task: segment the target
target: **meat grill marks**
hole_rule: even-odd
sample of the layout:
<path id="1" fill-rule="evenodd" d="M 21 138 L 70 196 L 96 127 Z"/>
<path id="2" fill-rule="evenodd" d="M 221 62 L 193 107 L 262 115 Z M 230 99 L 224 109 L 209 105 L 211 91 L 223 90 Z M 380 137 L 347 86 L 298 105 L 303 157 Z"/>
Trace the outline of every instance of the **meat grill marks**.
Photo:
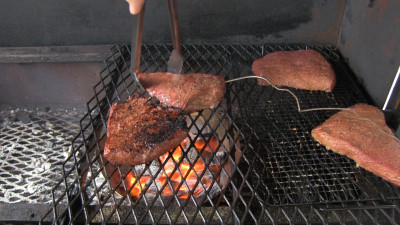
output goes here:
<path id="1" fill-rule="evenodd" d="M 178 146 L 187 136 L 188 130 L 186 126 L 185 114 L 179 109 L 172 107 L 168 107 L 156 106 L 148 102 L 146 99 L 136 95 L 128 98 L 125 102 L 116 103 L 111 107 L 107 130 L 107 139 L 104 150 L 104 157 L 108 159 L 111 163 L 119 165 L 129 165 L 131 166 L 145 163 L 155 159 Z"/>
<path id="2" fill-rule="evenodd" d="M 318 52 L 314 50 L 299 50 L 295 51 L 280 51 L 272 53 L 254 61 L 252 67 L 253 74 L 267 78 L 271 83 L 277 86 L 283 86 L 309 90 L 320 90 L 330 92 L 332 91 L 336 83 L 336 79 L 334 71 L 328 61 Z M 270 84 L 263 80 L 259 79 L 257 84 L 267 86 Z"/>
<path id="3" fill-rule="evenodd" d="M 316 140 L 329 149 L 335 152 L 348 157 L 354 160 L 361 167 L 389 181 L 400 187 L 400 143 L 391 130 L 385 123 L 384 114 L 376 107 L 365 104 L 357 104 L 350 110 L 345 110 L 337 113 L 319 126 L 313 129 L 311 134 Z"/>
<path id="4" fill-rule="evenodd" d="M 181 109 L 186 112 L 190 113 L 202 110 L 202 109 L 213 108 L 217 107 L 224 97 L 225 91 L 225 80 L 220 76 L 208 74 L 195 73 L 193 74 L 178 74 L 159 72 L 157 73 L 139 74 L 139 79 L 144 88 L 153 96 L 160 100 L 161 103 L 169 106 L 173 106 Z"/>

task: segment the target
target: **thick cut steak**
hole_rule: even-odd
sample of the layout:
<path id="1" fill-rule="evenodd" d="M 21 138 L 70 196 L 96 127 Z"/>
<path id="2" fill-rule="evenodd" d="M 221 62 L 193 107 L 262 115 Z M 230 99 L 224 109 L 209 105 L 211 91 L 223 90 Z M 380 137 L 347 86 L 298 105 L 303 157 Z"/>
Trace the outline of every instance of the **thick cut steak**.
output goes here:
<path id="1" fill-rule="evenodd" d="M 361 167 L 389 181 L 400 187 L 400 143 L 391 130 L 386 124 L 383 112 L 376 107 L 365 104 L 356 104 L 349 110 L 344 110 L 337 113 L 324 122 L 324 123 L 312 130 L 311 134 L 316 140 L 329 149 L 335 152 L 353 159 Z"/>
<path id="2" fill-rule="evenodd" d="M 209 108 L 215 108 L 223 99 L 225 92 L 225 80 L 220 76 L 196 73 L 192 74 L 178 74 L 159 72 L 157 73 L 139 74 L 139 79 L 144 88 L 148 91 L 150 95 L 155 97 L 160 100 L 160 102 L 166 105 L 176 107 L 190 113 Z"/>
<path id="3" fill-rule="evenodd" d="M 295 51 L 280 51 L 272 53 L 254 61 L 252 67 L 253 74 L 267 78 L 271 83 L 277 86 L 283 86 L 309 90 L 320 90 L 330 92 L 332 91 L 336 83 L 335 73 L 330 64 L 320 53 L 314 50 L 299 50 Z M 269 82 L 259 79 L 258 80 L 258 84 L 268 86 Z"/>
<path id="4" fill-rule="evenodd" d="M 104 150 L 104 157 L 108 159 L 111 163 L 118 165 L 127 165 L 131 166 L 145 163 L 155 159 L 178 146 L 187 136 L 188 130 L 186 124 L 185 116 L 179 108 L 156 106 L 148 102 L 145 98 L 139 97 L 135 95 L 122 102 L 113 104 L 110 110 L 107 131 L 107 138 Z"/>

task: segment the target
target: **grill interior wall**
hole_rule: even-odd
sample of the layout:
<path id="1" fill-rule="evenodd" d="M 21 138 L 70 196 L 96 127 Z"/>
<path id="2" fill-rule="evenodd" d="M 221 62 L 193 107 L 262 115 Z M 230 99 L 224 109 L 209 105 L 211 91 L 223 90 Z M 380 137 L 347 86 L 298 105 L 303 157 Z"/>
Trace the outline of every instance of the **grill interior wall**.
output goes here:
<path id="1" fill-rule="evenodd" d="M 91 90 L 96 81 L 98 73 L 103 69 L 102 62 L 110 47 L 116 43 L 131 43 L 132 23 L 134 18 L 130 15 L 125 1 L 116 1 L 98 0 L 96 4 L 74 0 L 58 3 L 51 1 L 17 1 L 7 0 L 1 3 L 0 12 L 0 28 L 9 31 L 0 36 L 0 104 L 10 104 L 20 106 L 29 104 L 36 106 L 45 104 L 51 106 L 59 104 L 70 105 L 84 105 L 92 96 Z M 345 5 L 343 0 L 322 2 L 318 0 L 294 1 L 254 0 L 245 2 L 238 0 L 202 1 L 179 1 L 178 6 L 181 40 L 186 44 L 205 43 L 242 43 L 246 44 L 285 43 L 299 43 L 329 45 L 335 46 Z M 143 43 L 171 43 L 166 1 L 152 1 L 147 1 L 143 37 Z M 40 20 L 36 18 L 40 14 Z M 18 92 L 13 91 L 17 87 Z"/>
<path id="2" fill-rule="evenodd" d="M 341 29 L 338 37 L 336 46 L 348 60 L 348 64 L 360 80 L 361 84 L 365 87 L 374 103 L 379 107 L 383 107 L 393 81 L 400 65 L 400 50 L 398 47 L 400 44 L 400 19 L 398 12 L 400 9 L 400 2 L 392 1 L 369 1 L 374 3 L 373 7 L 366 7 L 367 1 L 363 2 L 359 1 L 346 1 L 346 5 L 342 20 Z M 390 103 L 388 109 L 400 111 L 398 103 L 400 95 L 398 91 Z"/>

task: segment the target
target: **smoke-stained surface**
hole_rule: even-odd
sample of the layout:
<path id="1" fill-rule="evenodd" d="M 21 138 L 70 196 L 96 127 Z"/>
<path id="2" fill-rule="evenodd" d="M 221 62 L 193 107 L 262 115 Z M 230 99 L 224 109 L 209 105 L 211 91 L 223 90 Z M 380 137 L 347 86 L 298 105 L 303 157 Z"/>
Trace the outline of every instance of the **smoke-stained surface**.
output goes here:
<path id="1" fill-rule="evenodd" d="M 214 42 L 233 43 L 297 42 L 331 44 L 336 42 L 345 1 L 341 0 L 332 1 L 310 0 L 293 1 L 287 0 L 276 1 L 272 0 L 254 0 L 250 1 L 232 0 L 177 0 L 179 19 L 181 30 L 182 41 L 188 43 Z M 133 16 L 129 15 L 127 2 L 120 0 L 95 0 L 81 1 L 75 0 L 65 1 L 43 0 L 27 0 L 23 1 L 3 0 L 0 4 L 0 28 L 3 32 L 0 36 L 0 47 L 33 46 L 97 45 L 121 43 L 130 43 Z M 167 8 L 167 1 L 159 0 L 147 0 L 144 27 L 143 41 L 147 43 L 160 43 L 171 42 Z"/>
<path id="2" fill-rule="evenodd" d="M 348 1 L 346 5 L 346 9 L 344 14 L 340 36 L 337 46 L 345 57 L 348 58 L 349 65 L 362 81 L 364 86 L 375 103 L 378 107 L 382 107 L 384 103 L 400 64 L 400 17 L 398 12 L 400 11 L 400 1 L 395 1 L 386 0 L 382 1 L 375 1 L 374 7 L 368 7 L 368 1 Z M 398 101 L 400 95 L 397 91 L 393 97 L 392 101 L 389 105 L 389 109 L 395 109 L 399 110 Z"/>

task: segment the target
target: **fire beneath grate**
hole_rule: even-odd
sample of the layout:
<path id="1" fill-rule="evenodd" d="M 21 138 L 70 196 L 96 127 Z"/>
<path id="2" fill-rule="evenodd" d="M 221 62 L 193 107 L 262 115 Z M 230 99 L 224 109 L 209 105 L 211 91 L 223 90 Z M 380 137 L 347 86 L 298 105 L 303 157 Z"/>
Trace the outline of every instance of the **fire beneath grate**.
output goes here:
<path id="1" fill-rule="evenodd" d="M 227 136 L 227 128 L 231 127 L 231 122 L 221 113 L 225 110 L 219 110 L 213 113 L 211 110 L 204 110 L 201 114 L 197 113 L 193 113 L 187 116 L 187 124 L 190 129 L 188 137 L 175 149 L 161 156 L 148 165 L 139 165 L 132 168 L 123 166 L 120 166 L 120 170 L 128 172 L 122 172 L 123 181 L 120 185 L 121 177 L 119 173 L 115 173 L 111 176 L 110 181 L 112 187 L 117 189 L 117 193 L 123 196 L 128 192 L 133 201 L 140 199 L 143 192 L 147 201 L 157 199 L 154 203 L 156 205 L 161 205 L 169 199 L 170 200 L 175 196 L 181 200 L 189 199 L 191 195 L 197 204 L 201 204 L 206 197 L 213 198 L 219 194 L 221 190 L 226 188 L 233 171 L 233 164 L 227 160 L 227 154 L 230 154 L 234 146 Z M 114 167 L 110 167 L 109 171 L 114 170 Z"/>
<path id="2" fill-rule="evenodd" d="M 212 223 L 245 224 L 346 223 L 393 223 L 400 220 L 400 189 L 358 167 L 349 159 L 329 151 L 314 141 L 310 134 L 311 129 L 326 120 L 335 111 L 325 111 L 306 113 L 297 113 L 295 100 L 287 93 L 278 92 L 269 87 L 258 86 L 255 80 L 245 80 L 228 84 L 224 102 L 215 110 L 207 110 L 189 116 L 188 123 L 191 131 L 187 138 L 180 146 L 150 163 L 134 167 L 115 166 L 106 161 L 102 155 L 106 134 L 106 127 L 109 109 L 112 104 L 126 98 L 136 92 L 137 88 L 129 71 L 130 54 L 128 46 L 115 46 L 110 51 L 110 57 L 105 60 L 106 68 L 100 73 L 101 81 L 94 87 L 95 95 L 88 103 L 88 111 L 81 121 L 81 131 L 72 144 L 74 153 L 66 161 L 74 163 L 74 168 L 63 168 L 63 180 L 52 189 L 63 193 L 53 195 L 53 206 L 41 220 L 56 222 L 151 224 L 194 223 L 207 224 Z M 226 80 L 251 74 L 251 65 L 254 60 L 268 53 L 281 50 L 293 50 L 311 48 L 304 45 L 182 45 L 184 60 L 183 73 L 208 73 L 222 75 Z M 332 93 L 313 91 L 292 90 L 298 97 L 303 108 L 326 107 L 347 107 L 358 102 L 367 102 L 367 98 L 338 52 L 330 48 L 312 47 L 324 55 L 332 65 L 337 75 L 337 85 Z M 141 71 L 146 72 L 166 71 L 172 46 L 160 45 L 144 45 L 142 50 Z"/>

